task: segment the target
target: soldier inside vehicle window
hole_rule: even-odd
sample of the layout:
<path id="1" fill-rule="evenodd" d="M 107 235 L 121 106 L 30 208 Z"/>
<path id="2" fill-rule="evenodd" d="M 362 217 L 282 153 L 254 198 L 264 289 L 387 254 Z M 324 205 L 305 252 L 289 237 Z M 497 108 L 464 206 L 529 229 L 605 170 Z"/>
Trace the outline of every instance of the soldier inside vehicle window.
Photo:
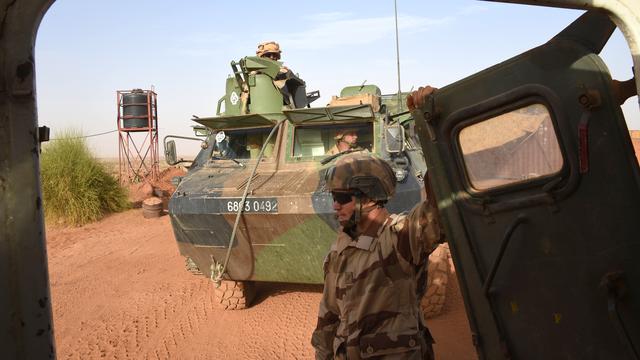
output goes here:
<path id="1" fill-rule="evenodd" d="M 252 159 L 256 159 L 261 151 L 263 144 L 263 135 L 259 133 L 247 134 L 247 142 L 246 149 L 249 153 L 249 157 Z"/>
<path id="2" fill-rule="evenodd" d="M 354 149 L 357 147 L 358 135 L 357 129 L 353 128 L 345 128 L 337 130 L 334 137 L 335 145 L 326 152 L 326 155 L 334 155 L 347 150 Z"/>
<path id="3" fill-rule="evenodd" d="M 270 129 L 262 130 L 259 132 L 252 131 L 247 133 L 246 149 L 248 158 L 257 159 L 260 153 L 268 135 L 267 131 Z M 275 137 L 272 137 L 270 141 L 266 144 L 263 155 L 263 158 L 267 158 L 272 156 L 275 143 Z"/>

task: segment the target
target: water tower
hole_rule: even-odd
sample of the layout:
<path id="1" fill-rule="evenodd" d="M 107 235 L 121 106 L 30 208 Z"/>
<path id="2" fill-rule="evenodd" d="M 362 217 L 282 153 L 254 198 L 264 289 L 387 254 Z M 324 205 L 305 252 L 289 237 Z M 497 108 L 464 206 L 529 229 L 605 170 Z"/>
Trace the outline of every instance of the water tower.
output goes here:
<path id="1" fill-rule="evenodd" d="M 157 94 L 153 90 L 132 89 L 134 90 L 117 90 L 118 115 L 117 120 L 119 143 L 119 175 L 121 183 L 132 183 L 147 180 L 159 180 L 158 131 L 157 106 Z"/>

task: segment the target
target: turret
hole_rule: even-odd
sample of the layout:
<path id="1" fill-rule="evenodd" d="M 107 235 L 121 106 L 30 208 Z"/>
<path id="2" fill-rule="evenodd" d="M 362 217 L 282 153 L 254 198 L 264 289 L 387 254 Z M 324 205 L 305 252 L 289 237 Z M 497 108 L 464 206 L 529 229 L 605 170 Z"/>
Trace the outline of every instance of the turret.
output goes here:
<path id="1" fill-rule="evenodd" d="M 231 66 L 233 73 L 226 81 L 226 93 L 218 102 L 216 115 L 230 116 L 250 114 L 267 114 L 280 113 L 284 110 L 308 107 L 310 103 L 317 99 L 320 95 L 317 91 L 307 94 L 305 82 L 290 70 L 282 66 L 281 62 L 270 59 L 253 56 L 247 56 L 238 61 L 232 61 Z M 224 112 L 221 112 L 221 106 L 224 101 Z"/>

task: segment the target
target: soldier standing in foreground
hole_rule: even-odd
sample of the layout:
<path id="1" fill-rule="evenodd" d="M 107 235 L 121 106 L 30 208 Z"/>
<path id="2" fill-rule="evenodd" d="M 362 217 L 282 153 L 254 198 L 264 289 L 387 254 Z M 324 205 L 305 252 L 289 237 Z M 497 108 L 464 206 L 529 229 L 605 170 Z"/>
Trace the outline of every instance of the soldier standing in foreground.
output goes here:
<path id="1" fill-rule="evenodd" d="M 386 161 L 368 154 L 359 153 L 342 156 L 327 173 L 327 186 L 333 196 L 333 206 L 340 225 L 337 239 L 324 262 L 325 281 L 323 295 L 319 308 L 318 324 L 311 338 L 318 359 L 357 359 L 371 357 L 389 359 L 433 359 L 432 338 L 421 314 L 419 303 L 425 291 L 428 256 L 443 239 L 438 221 L 435 201 L 428 195 L 427 200 L 415 206 L 408 215 L 390 215 L 383 205 L 395 194 L 396 179 L 393 171 Z"/>

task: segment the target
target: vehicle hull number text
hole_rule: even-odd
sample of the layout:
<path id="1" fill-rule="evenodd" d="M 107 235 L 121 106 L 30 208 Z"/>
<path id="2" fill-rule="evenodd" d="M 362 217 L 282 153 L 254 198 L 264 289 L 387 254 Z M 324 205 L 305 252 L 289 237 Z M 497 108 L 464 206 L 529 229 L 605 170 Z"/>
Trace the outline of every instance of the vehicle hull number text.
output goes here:
<path id="1" fill-rule="evenodd" d="M 251 198 L 247 198 L 244 203 L 243 207 L 245 213 L 278 213 L 278 203 L 277 199 L 273 198 L 263 198 L 257 199 Z M 220 208 L 221 212 L 228 213 L 237 213 L 240 208 L 242 200 L 241 198 L 234 198 L 230 199 L 220 199 L 222 202 Z"/>

